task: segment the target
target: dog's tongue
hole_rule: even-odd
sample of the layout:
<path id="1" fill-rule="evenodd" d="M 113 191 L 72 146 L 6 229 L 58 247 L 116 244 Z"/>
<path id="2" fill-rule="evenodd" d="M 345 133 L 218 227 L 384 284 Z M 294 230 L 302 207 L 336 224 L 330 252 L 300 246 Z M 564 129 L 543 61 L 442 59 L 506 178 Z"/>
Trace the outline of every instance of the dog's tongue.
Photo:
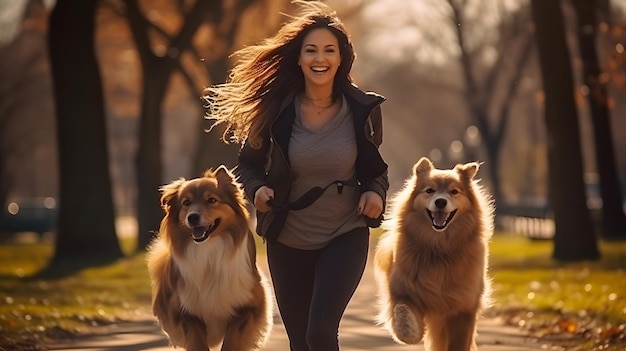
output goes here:
<path id="1" fill-rule="evenodd" d="M 433 223 L 438 226 L 442 226 L 445 224 L 447 217 L 447 213 L 444 211 L 435 211 L 433 212 L 432 213 Z"/>
<path id="2" fill-rule="evenodd" d="M 192 235 L 197 238 L 198 238 L 203 236 L 206 229 L 205 227 L 194 227 L 193 230 Z"/>

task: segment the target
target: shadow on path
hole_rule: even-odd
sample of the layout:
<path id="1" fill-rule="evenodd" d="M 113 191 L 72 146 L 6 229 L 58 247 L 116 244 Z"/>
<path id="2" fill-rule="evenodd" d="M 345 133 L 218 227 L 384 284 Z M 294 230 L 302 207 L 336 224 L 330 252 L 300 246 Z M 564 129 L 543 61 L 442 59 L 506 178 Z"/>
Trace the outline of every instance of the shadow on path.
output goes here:
<path id="1" fill-rule="evenodd" d="M 398 351 L 405 350 L 424 351 L 423 345 L 400 345 L 394 342 L 386 331 L 377 326 L 374 321 L 376 313 L 376 288 L 370 259 L 367 265 L 362 281 L 347 309 L 340 327 L 340 344 L 343 351 L 372 350 Z M 48 345 L 49 350 L 62 351 L 169 351 L 173 350 L 168 344 L 166 337 L 152 320 L 122 323 L 96 329 L 94 333 L 82 335 L 71 343 Z M 533 338 L 525 334 L 522 330 L 504 325 L 496 319 L 481 319 L 478 325 L 478 345 L 481 351 L 522 351 L 545 350 L 546 346 L 539 343 Z M 289 347 L 287 337 L 279 315 L 275 307 L 274 325 L 270 339 L 262 350 L 275 351 L 288 351 Z M 267 264 L 263 255 L 259 262 L 260 267 L 267 273 Z"/>

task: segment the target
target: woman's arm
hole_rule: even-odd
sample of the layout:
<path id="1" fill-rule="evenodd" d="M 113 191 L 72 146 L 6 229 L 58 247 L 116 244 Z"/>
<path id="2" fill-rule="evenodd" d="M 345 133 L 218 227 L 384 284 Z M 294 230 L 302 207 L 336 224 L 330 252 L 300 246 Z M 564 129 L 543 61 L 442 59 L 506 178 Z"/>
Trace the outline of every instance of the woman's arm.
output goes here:
<path id="1" fill-rule="evenodd" d="M 255 194 L 259 188 L 265 184 L 265 167 L 268 148 L 268 143 L 264 142 L 261 148 L 257 149 L 252 148 L 247 142 L 245 142 L 239 152 L 238 158 L 238 162 L 233 172 L 242 186 L 246 195 L 251 202 L 254 204 Z"/>

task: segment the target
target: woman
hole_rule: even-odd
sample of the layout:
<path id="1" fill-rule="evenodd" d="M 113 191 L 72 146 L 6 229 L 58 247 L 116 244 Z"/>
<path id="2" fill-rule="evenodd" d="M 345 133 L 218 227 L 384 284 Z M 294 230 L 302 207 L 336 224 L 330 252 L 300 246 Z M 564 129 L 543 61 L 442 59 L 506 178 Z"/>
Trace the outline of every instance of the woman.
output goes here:
<path id="1" fill-rule="evenodd" d="M 338 330 L 341 318 L 364 272 L 369 246 L 369 227 L 378 227 L 383 214 L 388 187 L 387 166 L 377 149 L 382 141 L 381 105 L 385 98 L 373 93 L 365 93 L 352 84 L 350 72 L 355 56 L 350 39 L 342 23 L 328 6 L 319 2 L 294 1 L 302 8 L 302 14 L 283 26 L 276 35 L 257 45 L 247 47 L 236 53 L 240 59 L 225 84 L 208 88 L 209 118 L 227 125 L 223 140 L 243 143 L 235 172 L 257 213 L 257 231 L 267 244 L 268 263 L 278 306 L 293 351 L 338 351 Z"/>

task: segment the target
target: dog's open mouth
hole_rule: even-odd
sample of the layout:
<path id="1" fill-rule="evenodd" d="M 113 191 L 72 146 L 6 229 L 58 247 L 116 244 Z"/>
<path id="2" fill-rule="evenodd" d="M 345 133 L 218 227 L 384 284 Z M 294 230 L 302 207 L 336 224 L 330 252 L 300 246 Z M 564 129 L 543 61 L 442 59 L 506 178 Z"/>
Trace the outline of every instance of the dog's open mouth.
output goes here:
<path id="1" fill-rule="evenodd" d="M 451 212 L 439 211 L 431 211 L 427 209 L 426 210 L 430 218 L 432 223 L 432 227 L 437 231 L 444 231 L 447 226 L 450 222 L 456 213 L 457 209 Z"/>
<path id="2" fill-rule="evenodd" d="M 193 228 L 192 235 L 193 240 L 198 243 L 203 241 L 205 240 L 216 230 L 220 223 L 220 219 L 218 218 L 212 224 L 207 227 L 199 226 Z"/>

